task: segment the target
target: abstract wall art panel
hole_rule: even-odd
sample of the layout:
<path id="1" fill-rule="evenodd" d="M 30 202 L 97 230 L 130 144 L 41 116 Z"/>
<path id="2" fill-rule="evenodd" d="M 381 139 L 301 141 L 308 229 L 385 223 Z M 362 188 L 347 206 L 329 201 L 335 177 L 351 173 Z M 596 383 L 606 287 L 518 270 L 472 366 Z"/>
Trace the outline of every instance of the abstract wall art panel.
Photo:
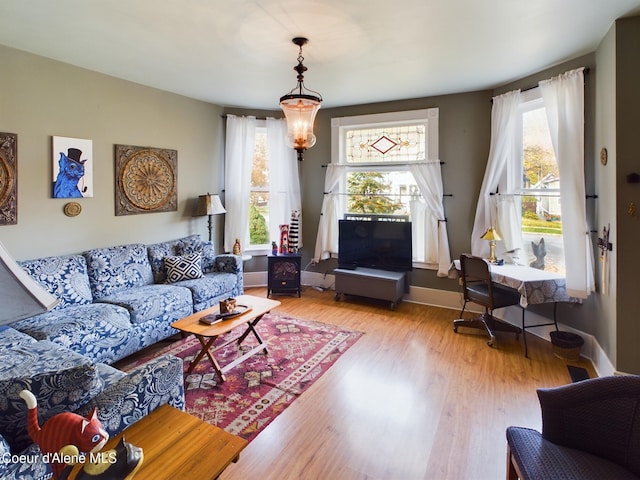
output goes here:
<path id="1" fill-rule="evenodd" d="M 0 133 L 0 225 L 8 225 L 17 224 L 17 135 L 9 133 Z"/>
<path id="2" fill-rule="evenodd" d="M 115 183 L 115 212 L 116 216 L 156 212 L 177 211 L 177 151 L 174 150 L 124 145 L 115 145 L 115 170 L 116 174 Z"/>

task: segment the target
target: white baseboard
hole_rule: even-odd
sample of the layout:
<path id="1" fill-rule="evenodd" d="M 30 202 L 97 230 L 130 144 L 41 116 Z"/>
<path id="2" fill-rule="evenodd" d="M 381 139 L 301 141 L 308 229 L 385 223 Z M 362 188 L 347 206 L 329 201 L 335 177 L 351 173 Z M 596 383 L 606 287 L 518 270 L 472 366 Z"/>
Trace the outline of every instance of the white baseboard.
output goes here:
<path id="1" fill-rule="evenodd" d="M 262 272 L 244 272 L 244 283 L 245 287 L 260 287 L 267 286 L 268 275 L 266 271 Z"/>
<path id="2" fill-rule="evenodd" d="M 452 320 L 462 308 L 464 302 L 461 292 L 447 291 L 422 287 L 410 286 L 409 292 L 404 296 L 403 301 L 457 310 Z M 600 376 L 619 374 L 602 348 L 593 336 L 559 323 L 559 329 L 580 335 L 585 340 L 580 354 L 592 361 L 595 371 Z M 335 283 L 335 275 L 303 271 L 301 277 L 302 285 L 314 287 L 323 290 L 333 290 Z M 497 311 L 496 317 L 517 326 L 521 326 L 522 320 L 520 307 L 508 307 Z M 244 278 L 246 286 L 267 286 L 267 272 L 246 272 Z M 550 332 L 555 329 L 551 325 L 527 329 L 527 334 L 533 334 L 545 340 L 550 342 Z M 552 320 L 526 309 L 525 314 L 525 324 L 534 324 L 547 323 Z M 473 304 L 467 305 L 467 311 L 479 313 L 483 310 Z"/>

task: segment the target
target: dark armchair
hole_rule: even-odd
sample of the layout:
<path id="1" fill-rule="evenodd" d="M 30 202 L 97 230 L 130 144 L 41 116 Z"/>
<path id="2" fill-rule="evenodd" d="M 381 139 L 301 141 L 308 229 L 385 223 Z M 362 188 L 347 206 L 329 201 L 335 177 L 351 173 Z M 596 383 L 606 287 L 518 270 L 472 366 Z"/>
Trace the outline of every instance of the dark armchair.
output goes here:
<path id="1" fill-rule="evenodd" d="M 560 479 L 567 480 L 640 479 L 640 376 L 625 376 L 610 376 L 586 380 L 559 387 L 537 390 L 542 413 L 542 433 L 532 429 L 512 426 L 507 428 L 507 480 Z"/>

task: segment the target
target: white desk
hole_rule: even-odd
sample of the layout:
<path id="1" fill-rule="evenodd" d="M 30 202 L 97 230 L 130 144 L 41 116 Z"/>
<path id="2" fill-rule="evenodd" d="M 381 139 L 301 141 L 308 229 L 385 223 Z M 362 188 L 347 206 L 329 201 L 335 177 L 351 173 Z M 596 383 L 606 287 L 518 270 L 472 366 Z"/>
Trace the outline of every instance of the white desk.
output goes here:
<path id="1" fill-rule="evenodd" d="M 526 358 L 528 354 L 528 350 L 526 338 L 526 329 L 536 327 L 552 325 L 558 330 L 557 317 L 557 302 L 569 302 L 576 303 L 582 301 L 576 298 L 568 296 L 566 292 L 566 281 L 564 276 L 554 272 L 537 269 L 527 266 L 512 264 L 497 265 L 489 263 L 492 281 L 516 290 L 520 295 L 520 304 L 523 309 L 522 316 L 522 329 Z M 553 322 L 525 325 L 524 309 L 531 304 L 553 303 Z M 460 260 L 454 260 L 455 271 L 460 275 Z"/>
<path id="2" fill-rule="evenodd" d="M 491 264 L 490 268 L 492 280 L 497 283 L 516 289 L 521 294 L 520 305 L 524 308 L 531 304 L 566 302 L 579 302 L 579 299 L 567 295 L 566 290 L 566 281 L 564 276 L 557 273 L 514 264 L 496 265 Z"/>
<path id="3" fill-rule="evenodd" d="M 490 268 L 492 279 L 496 283 L 510 287 L 518 291 L 521 294 L 520 305 L 524 308 L 534 304 L 565 302 L 569 302 L 576 303 L 581 301 L 577 298 L 571 297 L 566 293 L 566 281 L 564 276 L 554 272 L 537 269 L 527 266 L 512 264 L 508 264 L 500 265 L 490 264 Z M 455 259 L 454 263 L 456 271 L 460 273 L 460 261 Z"/>

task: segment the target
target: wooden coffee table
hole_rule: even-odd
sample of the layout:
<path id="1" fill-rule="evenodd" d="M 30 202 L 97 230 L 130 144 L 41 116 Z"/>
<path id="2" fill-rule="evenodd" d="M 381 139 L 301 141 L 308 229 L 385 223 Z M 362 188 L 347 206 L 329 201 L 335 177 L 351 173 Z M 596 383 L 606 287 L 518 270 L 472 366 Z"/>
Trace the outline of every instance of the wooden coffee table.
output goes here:
<path id="1" fill-rule="evenodd" d="M 201 350 L 191 363 L 187 373 L 191 373 L 194 368 L 206 355 L 212 363 L 215 370 L 222 382 L 226 381 L 225 373 L 246 359 L 261 351 L 267 352 L 267 348 L 265 343 L 258 333 L 255 328 L 264 315 L 281 303 L 276 300 L 248 295 L 237 296 L 237 305 L 244 305 L 250 308 L 246 313 L 227 319 L 213 325 L 207 325 L 200 322 L 201 318 L 208 315 L 214 315 L 219 312 L 219 307 L 215 306 L 196 313 L 172 323 L 171 326 L 184 333 L 195 335 L 202 346 Z M 259 343 L 254 347 L 232 362 L 222 367 L 214 357 L 214 352 L 236 341 L 239 346 L 251 332 Z M 217 338 L 231 331 L 237 327 L 246 325 L 246 329 L 238 338 L 212 348 Z"/>
<path id="2" fill-rule="evenodd" d="M 175 408 L 165 404 L 155 410 L 111 439 L 101 451 L 105 452 L 115 447 L 124 435 L 125 441 L 143 449 L 143 463 L 135 474 L 135 480 L 179 479 L 216 479 L 230 463 L 238 461 L 240 453 L 247 445 L 247 441 Z M 82 466 L 76 465 L 68 478 L 75 479 Z"/>

